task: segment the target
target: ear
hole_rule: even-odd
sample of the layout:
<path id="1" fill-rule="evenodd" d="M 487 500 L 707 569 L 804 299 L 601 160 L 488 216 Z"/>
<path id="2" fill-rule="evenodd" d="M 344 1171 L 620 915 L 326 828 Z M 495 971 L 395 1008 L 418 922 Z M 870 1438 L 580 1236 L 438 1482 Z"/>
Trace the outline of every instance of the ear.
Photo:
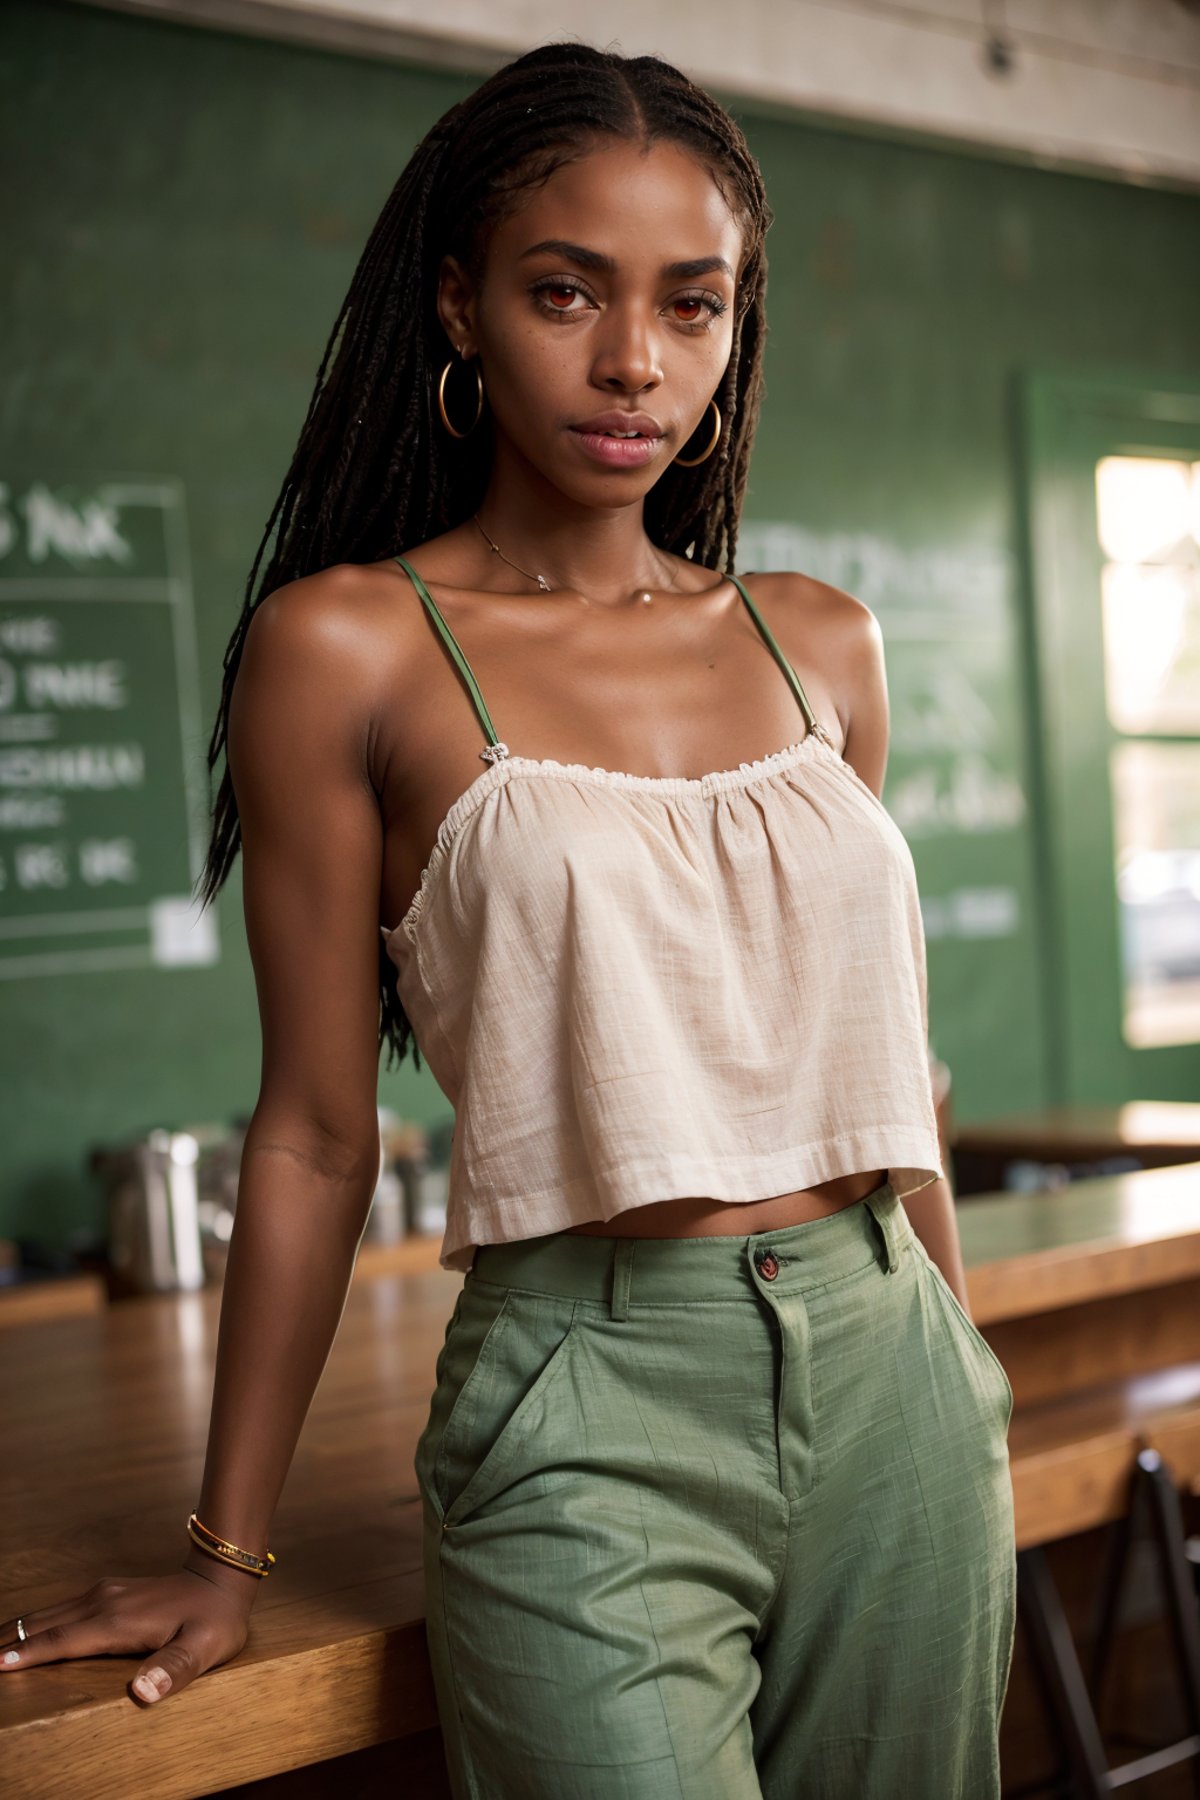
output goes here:
<path id="1" fill-rule="evenodd" d="M 475 352 L 475 287 L 458 259 L 448 254 L 442 260 L 438 276 L 437 310 L 442 325 L 455 351 L 468 360 Z"/>

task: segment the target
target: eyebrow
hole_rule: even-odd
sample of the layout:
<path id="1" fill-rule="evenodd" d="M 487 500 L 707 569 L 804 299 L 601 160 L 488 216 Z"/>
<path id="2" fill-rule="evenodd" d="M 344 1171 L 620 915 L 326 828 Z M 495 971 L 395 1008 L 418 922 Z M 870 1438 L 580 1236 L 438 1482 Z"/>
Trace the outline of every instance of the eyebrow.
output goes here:
<path id="1" fill-rule="evenodd" d="M 535 244 L 522 252 L 518 260 L 524 260 L 540 253 L 552 253 L 575 262 L 582 267 L 612 274 L 617 270 L 616 260 L 604 253 L 562 239 L 547 239 Z M 686 279 L 713 272 L 723 272 L 733 279 L 735 274 L 725 257 L 713 256 L 677 261 L 663 266 L 660 272 L 664 278 Z"/>

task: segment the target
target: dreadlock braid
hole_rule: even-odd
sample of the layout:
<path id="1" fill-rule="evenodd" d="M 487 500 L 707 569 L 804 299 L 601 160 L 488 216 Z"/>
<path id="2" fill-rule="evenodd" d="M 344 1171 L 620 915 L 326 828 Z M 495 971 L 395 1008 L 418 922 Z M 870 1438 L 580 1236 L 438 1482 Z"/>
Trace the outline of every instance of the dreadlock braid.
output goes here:
<path id="1" fill-rule="evenodd" d="M 736 301 L 731 355 L 718 400 L 724 424 L 718 452 L 694 469 L 671 464 L 645 498 L 644 521 L 649 538 L 666 551 L 730 572 L 762 394 L 767 232 L 773 219 L 757 164 L 737 123 L 716 100 L 670 63 L 651 55 L 628 57 L 573 42 L 552 42 L 514 59 L 446 113 L 419 143 L 387 199 L 364 249 L 321 358 L 299 440 L 249 571 L 242 610 L 225 655 L 222 695 L 208 750 L 209 783 L 226 744 L 231 697 L 252 612 L 266 595 L 285 584 L 339 562 L 377 562 L 463 522 L 476 510 L 486 489 L 493 443 L 487 418 L 466 440 L 451 440 L 438 425 L 434 388 L 449 347 L 435 305 L 443 256 L 455 254 L 475 281 L 481 280 L 489 235 L 529 190 L 606 139 L 676 143 L 705 163 L 743 229 L 744 250 Z M 211 838 L 198 889 L 204 904 L 216 899 L 242 842 L 236 801 L 227 761 L 212 808 Z M 389 1044 L 388 1062 L 420 1053 L 395 989 L 394 970 L 380 944 L 380 1042 Z"/>

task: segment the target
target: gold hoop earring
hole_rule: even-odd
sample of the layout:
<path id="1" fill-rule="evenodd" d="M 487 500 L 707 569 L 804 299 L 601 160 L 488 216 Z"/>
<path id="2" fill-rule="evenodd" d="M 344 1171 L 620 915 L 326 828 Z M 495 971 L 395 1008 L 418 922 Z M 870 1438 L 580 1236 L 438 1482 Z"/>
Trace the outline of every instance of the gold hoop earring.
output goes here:
<path id="1" fill-rule="evenodd" d="M 715 426 L 711 439 L 701 456 L 691 459 L 684 459 L 677 455 L 672 461 L 684 467 L 691 467 L 696 466 L 706 460 L 714 450 L 720 437 L 722 426 L 722 415 L 714 398 L 709 404 L 713 408 L 716 419 Z"/>
<path id="2" fill-rule="evenodd" d="M 476 376 L 478 392 L 476 414 L 470 426 L 463 432 L 455 428 L 448 417 L 445 402 L 445 388 L 449 373 L 454 361 L 453 357 L 447 361 L 441 373 L 437 392 L 438 406 L 443 424 L 448 433 L 457 439 L 465 438 L 476 428 L 482 415 L 484 403 L 484 389 L 481 372 L 477 361 L 473 364 Z"/>

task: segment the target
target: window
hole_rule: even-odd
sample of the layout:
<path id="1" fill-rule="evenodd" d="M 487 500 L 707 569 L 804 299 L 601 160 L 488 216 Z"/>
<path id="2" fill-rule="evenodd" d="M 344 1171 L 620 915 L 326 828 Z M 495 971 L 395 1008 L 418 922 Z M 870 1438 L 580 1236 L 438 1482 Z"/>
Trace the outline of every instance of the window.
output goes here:
<path id="1" fill-rule="evenodd" d="M 1140 1048 L 1200 1041 L 1200 462 L 1123 455 L 1102 457 L 1096 465 L 1096 515 L 1103 564 L 1101 577 L 1106 709 L 1115 740 L 1109 753 L 1123 985 L 1123 1033 L 1128 1044 Z"/>

